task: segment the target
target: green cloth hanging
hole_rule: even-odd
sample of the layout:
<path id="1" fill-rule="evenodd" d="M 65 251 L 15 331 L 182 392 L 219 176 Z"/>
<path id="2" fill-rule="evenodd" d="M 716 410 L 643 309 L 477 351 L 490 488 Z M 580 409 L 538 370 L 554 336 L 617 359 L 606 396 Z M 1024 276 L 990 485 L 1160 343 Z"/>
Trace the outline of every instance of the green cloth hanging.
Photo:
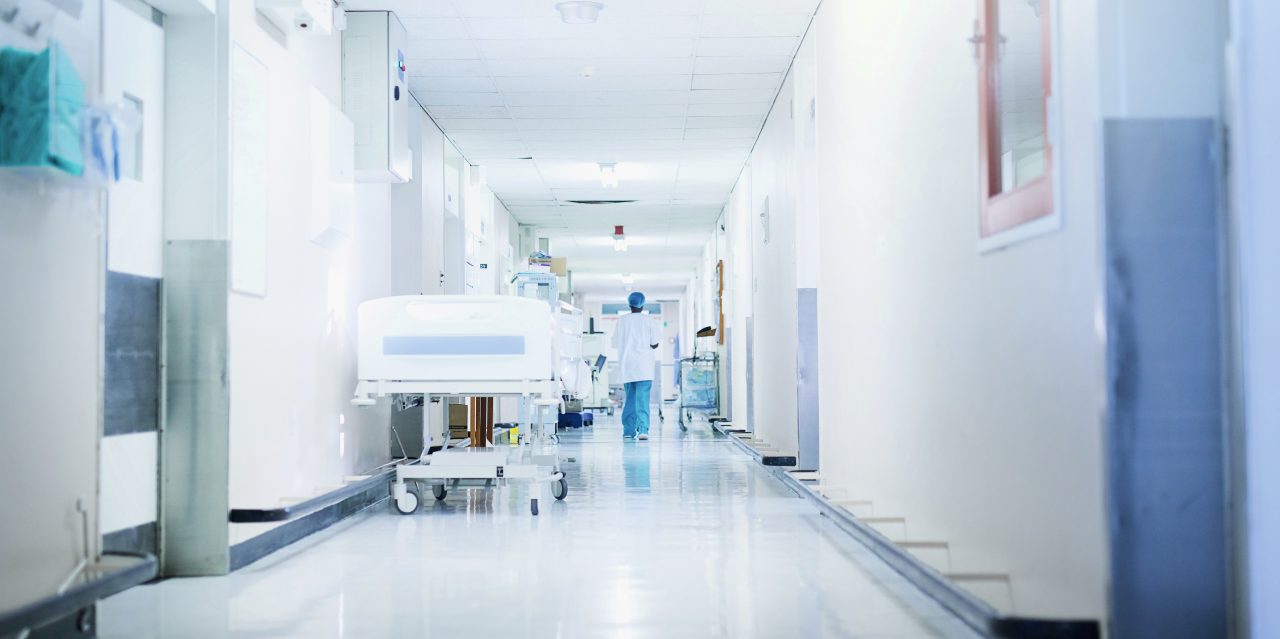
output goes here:
<path id="1" fill-rule="evenodd" d="M 55 167 L 78 177 L 83 171 L 81 112 L 84 106 L 84 86 L 67 54 L 57 43 L 51 41 L 50 46 L 39 54 L 8 47 L 0 49 L 0 166 L 19 167 Z"/>

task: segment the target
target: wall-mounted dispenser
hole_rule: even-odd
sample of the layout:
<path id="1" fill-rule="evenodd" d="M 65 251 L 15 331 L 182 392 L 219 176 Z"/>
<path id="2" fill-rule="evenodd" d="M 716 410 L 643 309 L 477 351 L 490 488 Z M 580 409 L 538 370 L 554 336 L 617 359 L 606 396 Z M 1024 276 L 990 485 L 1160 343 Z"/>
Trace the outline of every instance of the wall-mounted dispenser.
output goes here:
<path id="1" fill-rule="evenodd" d="M 404 49 L 408 34 L 395 13 L 383 11 L 347 12 L 347 27 L 343 34 L 343 110 L 353 122 L 355 134 L 355 168 L 357 180 L 363 182 L 407 182 L 412 178 L 413 160 L 408 138 L 409 97 Z"/>

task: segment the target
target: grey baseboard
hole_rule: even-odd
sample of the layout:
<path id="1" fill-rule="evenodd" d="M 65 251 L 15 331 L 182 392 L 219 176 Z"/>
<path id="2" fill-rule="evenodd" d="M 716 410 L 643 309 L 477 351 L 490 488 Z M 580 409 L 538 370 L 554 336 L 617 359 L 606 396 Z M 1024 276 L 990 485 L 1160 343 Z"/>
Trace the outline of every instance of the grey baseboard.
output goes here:
<path id="1" fill-rule="evenodd" d="M 236 571 L 276 551 L 335 524 L 344 519 L 389 499 L 388 481 L 372 483 L 367 489 L 303 516 L 299 517 L 230 548 L 230 571 Z"/>

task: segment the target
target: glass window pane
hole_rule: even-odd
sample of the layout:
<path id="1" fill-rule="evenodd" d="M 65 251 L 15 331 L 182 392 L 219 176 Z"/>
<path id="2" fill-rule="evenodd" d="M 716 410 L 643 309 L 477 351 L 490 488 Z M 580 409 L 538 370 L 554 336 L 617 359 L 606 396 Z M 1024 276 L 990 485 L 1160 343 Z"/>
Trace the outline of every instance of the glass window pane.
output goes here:
<path id="1" fill-rule="evenodd" d="M 1045 174 L 1046 149 L 1044 85 L 1042 57 L 1043 47 L 1040 0 L 998 0 L 999 45 L 998 94 L 1000 115 L 1001 151 L 1001 192 L 1011 191 Z"/>

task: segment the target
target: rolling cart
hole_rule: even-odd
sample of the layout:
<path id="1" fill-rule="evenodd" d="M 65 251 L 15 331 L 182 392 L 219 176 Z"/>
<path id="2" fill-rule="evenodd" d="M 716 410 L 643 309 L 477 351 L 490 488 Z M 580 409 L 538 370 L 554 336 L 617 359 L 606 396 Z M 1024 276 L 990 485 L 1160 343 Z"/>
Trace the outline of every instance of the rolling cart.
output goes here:
<path id="1" fill-rule="evenodd" d="M 719 407 L 719 368 L 718 353 L 708 352 L 680 360 L 680 399 L 679 422 L 681 430 L 687 430 L 686 421 L 692 420 L 692 410 L 701 410 L 717 412 Z"/>

